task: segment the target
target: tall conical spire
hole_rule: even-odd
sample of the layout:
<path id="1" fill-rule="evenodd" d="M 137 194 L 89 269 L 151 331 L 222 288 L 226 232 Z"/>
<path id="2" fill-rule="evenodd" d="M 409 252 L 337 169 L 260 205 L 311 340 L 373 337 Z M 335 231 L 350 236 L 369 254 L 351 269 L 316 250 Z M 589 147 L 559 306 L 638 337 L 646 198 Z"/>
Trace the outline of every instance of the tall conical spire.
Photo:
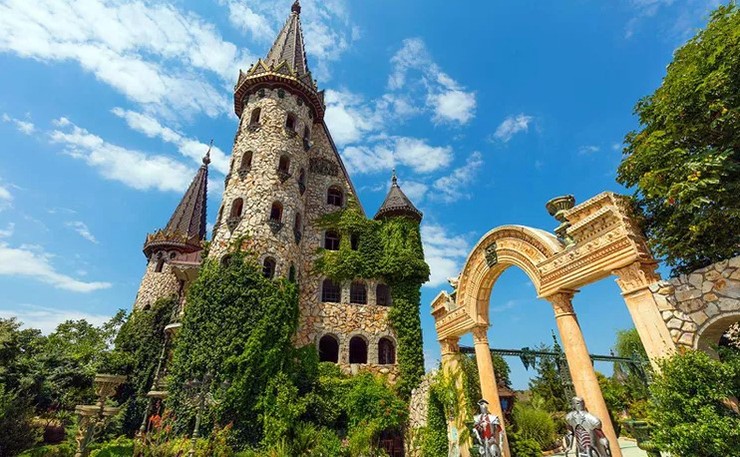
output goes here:
<path id="1" fill-rule="evenodd" d="M 260 87 L 270 87 L 281 86 L 300 91 L 305 98 L 309 105 L 313 107 L 318 119 L 322 119 L 325 109 L 323 97 L 323 91 L 319 91 L 308 68 L 301 22 L 300 18 L 301 8 L 299 1 L 295 1 L 291 8 L 291 12 L 265 59 L 261 59 L 246 72 L 241 72 L 235 88 L 235 113 L 241 117 L 245 97 Z"/>
<path id="2" fill-rule="evenodd" d="M 398 183 L 395 168 L 392 173 L 392 183 L 385 200 L 376 214 L 374 219 L 380 219 L 388 217 L 395 217 L 399 216 L 408 217 L 420 223 L 423 215 L 413 204 L 401 189 Z"/>
<path id="3" fill-rule="evenodd" d="M 207 186 L 208 178 L 208 166 L 210 162 L 210 153 L 213 143 L 212 139 L 209 148 L 202 160 L 202 164 L 174 212 L 165 228 L 148 235 L 144 248 L 145 255 L 149 256 L 153 249 L 159 246 L 175 247 L 182 250 L 191 251 L 201 249 L 201 243 L 206 237 Z"/>

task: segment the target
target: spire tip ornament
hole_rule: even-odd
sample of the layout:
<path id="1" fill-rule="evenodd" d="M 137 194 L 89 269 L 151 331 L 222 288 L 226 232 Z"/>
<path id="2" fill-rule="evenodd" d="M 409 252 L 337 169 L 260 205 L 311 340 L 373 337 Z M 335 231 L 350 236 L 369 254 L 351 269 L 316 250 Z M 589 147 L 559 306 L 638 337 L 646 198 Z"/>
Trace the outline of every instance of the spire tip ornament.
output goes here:
<path id="1" fill-rule="evenodd" d="M 301 10 L 301 8 L 299 0 L 296 0 L 293 4 L 291 8 L 291 11 L 297 14 L 300 14 Z"/>
<path id="2" fill-rule="evenodd" d="M 211 138 L 210 143 L 208 149 L 205 155 L 202 160 L 203 164 L 207 167 L 211 162 L 210 155 L 214 140 L 212 139 Z"/>

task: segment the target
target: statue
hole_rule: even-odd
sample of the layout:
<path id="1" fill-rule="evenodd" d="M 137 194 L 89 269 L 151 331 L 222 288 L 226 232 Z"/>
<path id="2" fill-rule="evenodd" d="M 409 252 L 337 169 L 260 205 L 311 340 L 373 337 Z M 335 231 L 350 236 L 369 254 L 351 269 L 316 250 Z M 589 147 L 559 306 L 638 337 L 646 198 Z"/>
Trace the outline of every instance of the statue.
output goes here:
<path id="1" fill-rule="evenodd" d="M 503 446 L 503 430 L 501 426 L 500 419 L 495 415 L 489 413 L 488 406 L 488 401 L 481 399 L 478 403 L 480 410 L 480 414 L 474 416 L 474 424 L 473 429 L 475 440 L 478 445 L 479 453 L 482 457 L 502 457 L 501 450 Z"/>
<path id="2" fill-rule="evenodd" d="M 587 411 L 584 400 L 578 396 L 572 399 L 574 410 L 568 413 L 565 418 L 567 424 L 568 432 L 564 439 L 565 443 L 565 455 L 567 457 L 575 444 L 576 452 L 575 457 L 611 457 L 610 444 L 602 430 L 601 420 Z"/>

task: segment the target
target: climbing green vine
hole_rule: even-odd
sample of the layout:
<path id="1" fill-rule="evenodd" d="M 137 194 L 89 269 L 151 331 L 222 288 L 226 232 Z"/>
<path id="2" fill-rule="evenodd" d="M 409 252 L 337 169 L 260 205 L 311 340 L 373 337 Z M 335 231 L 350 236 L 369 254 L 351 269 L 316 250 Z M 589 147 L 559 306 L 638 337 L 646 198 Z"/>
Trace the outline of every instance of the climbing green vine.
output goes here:
<path id="1" fill-rule="evenodd" d="M 323 217 L 318 223 L 322 228 L 336 230 L 341 234 L 339 251 L 320 250 L 316 268 L 326 276 L 337 281 L 360 279 L 381 279 L 391 288 L 392 303 L 389 313 L 389 320 L 398 340 L 397 354 L 400 376 L 397 386 L 400 397 L 408 399 L 413 388 L 417 386 L 424 374 L 424 364 L 420 315 L 420 287 L 429 277 L 429 268 L 425 261 L 418 222 L 407 218 L 398 217 L 381 220 L 368 220 L 362 213 L 356 201 L 350 199 L 346 208 Z M 353 238 L 357 241 L 353 249 Z"/>

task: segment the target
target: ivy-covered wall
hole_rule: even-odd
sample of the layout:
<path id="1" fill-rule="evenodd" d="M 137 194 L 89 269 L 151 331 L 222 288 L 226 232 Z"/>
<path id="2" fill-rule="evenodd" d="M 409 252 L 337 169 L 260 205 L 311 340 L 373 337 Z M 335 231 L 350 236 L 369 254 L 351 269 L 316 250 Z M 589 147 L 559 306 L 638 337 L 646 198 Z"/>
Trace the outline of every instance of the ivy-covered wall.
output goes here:
<path id="1" fill-rule="evenodd" d="M 320 250 L 316 266 L 322 274 L 336 281 L 343 281 L 359 279 L 380 279 L 390 287 L 392 299 L 388 317 L 398 342 L 397 355 L 400 377 L 397 388 L 402 398 L 408 399 L 413 388 L 417 386 L 424 374 L 424 364 L 420 315 L 420 287 L 429 278 L 429 268 L 425 261 L 418 222 L 404 217 L 387 218 L 379 221 L 367 219 L 361 212 L 356 202 L 351 199 L 345 209 L 325 216 L 318 222 L 323 229 L 335 229 L 341 234 L 340 248 L 336 251 Z M 358 240 L 356 249 L 352 249 L 352 237 Z"/>

